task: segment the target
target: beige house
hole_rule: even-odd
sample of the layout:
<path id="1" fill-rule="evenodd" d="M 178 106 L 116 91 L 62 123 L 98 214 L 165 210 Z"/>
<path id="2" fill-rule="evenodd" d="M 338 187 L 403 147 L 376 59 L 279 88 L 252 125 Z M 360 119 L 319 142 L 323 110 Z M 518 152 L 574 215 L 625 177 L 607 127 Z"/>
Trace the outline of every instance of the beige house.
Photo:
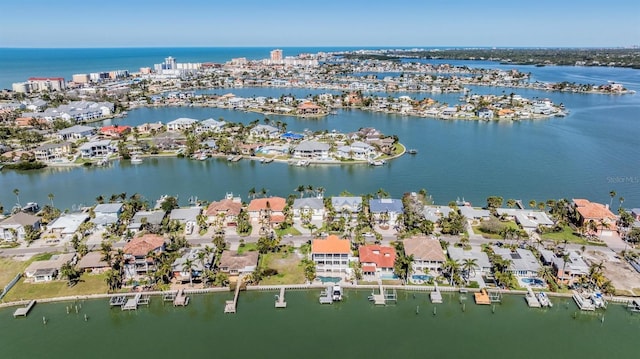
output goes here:
<path id="1" fill-rule="evenodd" d="M 404 251 L 406 256 L 413 256 L 412 271 L 418 274 L 429 274 L 427 273 L 437 274 L 446 260 L 446 257 L 439 241 L 429 237 L 421 235 L 422 236 L 414 236 L 404 240 Z"/>

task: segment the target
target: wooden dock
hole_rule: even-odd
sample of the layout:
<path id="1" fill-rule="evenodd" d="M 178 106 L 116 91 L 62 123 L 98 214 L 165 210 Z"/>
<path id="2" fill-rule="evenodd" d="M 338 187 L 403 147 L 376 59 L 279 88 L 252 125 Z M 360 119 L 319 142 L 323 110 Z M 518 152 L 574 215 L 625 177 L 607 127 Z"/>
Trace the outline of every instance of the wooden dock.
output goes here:
<path id="1" fill-rule="evenodd" d="M 126 297 L 127 296 L 114 296 L 110 298 L 109 302 L 110 306 L 121 306 L 125 304 L 127 300 Z"/>
<path id="2" fill-rule="evenodd" d="M 26 317 L 35 304 L 36 304 L 36 300 L 32 300 L 24 307 L 18 308 L 14 313 L 14 318 L 20 316 L 22 316 Z"/>
<path id="3" fill-rule="evenodd" d="M 242 277 L 239 277 L 236 286 L 233 300 L 228 300 L 225 302 L 225 306 L 224 313 L 236 313 L 238 297 L 239 297 L 239 293 L 242 281 Z"/>
<path id="4" fill-rule="evenodd" d="M 433 292 L 430 293 L 430 298 L 431 302 L 435 304 L 439 304 L 443 302 L 443 299 L 436 282 L 436 284 Z"/>
<path id="5" fill-rule="evenodd" d="M 235 156 L 230 156 L 226 159 L 230 162 L 237 162 L 241 160 L 242 158 L 242 156 L 241 155 L 237 155 Z"/>
<path id="6" fill-rule="evenodd" d="M 319 303 L 322 304 L 331 304 L 333 303 L 332 292 L 332 286 L 328 286 L 325 290 L 321 291 L 319 299 Z"/>
<path id="7" fill-rule="evenodd" d="M 189 302 L 189 297 L 184 294 L 184 290 L 180 289 L 173 299 L 173 303 L 174 307 L 177 306 L 187 306 Z"/>
<path id="8" fill-rule="evenodd" d="M 482 288 L 480 292 L 474 293 L 474 297 L 476 304 L 485 305 L 490 305 L 491 301 L 488 293 L 486 289 Z"/>
<path id="9" fill-rule="evenodd" d="M 276 308 L 286 308 L 287 306 L 287 304 L 285 300 L 285 287 L 281 287 L 280 290 L 280 294 L 276 296 L 275 307 Z"/>
<path id="10" fill-rule="evenodd" d="M 540 308 L 541 306 L 540 302 L 538 300 L 533 292 L 533 290 L 529 287 L 527 291 L 527 293 L 525 297 L 527 303 L 529 307 L 536 308 Z"/>

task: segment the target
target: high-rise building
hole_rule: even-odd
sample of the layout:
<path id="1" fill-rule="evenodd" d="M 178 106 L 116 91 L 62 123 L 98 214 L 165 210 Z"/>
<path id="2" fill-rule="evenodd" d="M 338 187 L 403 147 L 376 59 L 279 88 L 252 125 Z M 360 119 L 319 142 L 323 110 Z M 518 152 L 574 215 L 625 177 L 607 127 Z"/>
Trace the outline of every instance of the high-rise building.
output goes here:
<path id="1" fill-rule="evenodd" d="M 283 56 L 283 51 L 280 49 L 275 49 L 270 52 L 270 58 L 272 63 L 278 63 L 282 62 Z"/>

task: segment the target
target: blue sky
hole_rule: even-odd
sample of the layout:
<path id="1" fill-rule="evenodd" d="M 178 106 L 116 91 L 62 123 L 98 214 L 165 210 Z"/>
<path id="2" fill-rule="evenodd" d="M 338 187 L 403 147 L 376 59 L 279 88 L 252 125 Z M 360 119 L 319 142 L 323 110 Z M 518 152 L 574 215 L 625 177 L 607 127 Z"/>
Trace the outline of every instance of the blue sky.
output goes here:
<path id="1" fill-rule="evenodd" d="M 357 0 L 290 1 L 286 0 L 245 0 L 241 1 L 207 0 L 94 1 L 90 0 L 21 0 L 3 2 L 0 6 L 0 47 L 83 47 L 266 46 L 275 47 L 298 46 L 510 46 L 533 47 L 612 47 L 640 45 L 640 2 L 636 0 L 583 1 L 554 0 L 519 1 L 515 0 L 407 0 L 385 1 Z"/>

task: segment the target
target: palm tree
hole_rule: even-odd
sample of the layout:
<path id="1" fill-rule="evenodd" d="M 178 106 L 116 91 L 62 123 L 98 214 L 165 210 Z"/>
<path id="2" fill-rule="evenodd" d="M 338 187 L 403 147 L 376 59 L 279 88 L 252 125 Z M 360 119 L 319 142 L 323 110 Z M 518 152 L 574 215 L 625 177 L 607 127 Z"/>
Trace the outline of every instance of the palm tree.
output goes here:
<path id="1" fill-rule="evenodd" d="M 508 199 L 506 203 L 506 204 L 508 208 L 512 208 L 516 206 L 515 205 L 516 201 L 513 199 Z"/>
<path id="2" fill-rule="evenodd" d="M 536 207 L 536 203 L 538 203 L 534 200 L 530 200 L 529 202 L 529 206 L 532 208 Z"/>
<path id="3" fill-rule="evenodd" d="M 111 269 L 106 272 L 105 280 L 109 287 L 109 290 L 112 291 L 117 289 L 120 287 L 122 280 L 121 275 L 118 271 L 114 269 Z"/>
<path id="4" fill-rule="evenodd" d="M 54 208 L 53 200 L 55 196 L 54 195 L 53 193 L 49 193 L 48 196 L 49 201 L 50 199 L 51 207 Z"/>
<path id="5" fill-rule="evenodd" d="M 475 274 L 475 269 L 478 265 L 477 264 L 477 259 L 475 258 L 465 258 L 463 261 L 462 265 L 462 269 L 465 274 L 466 279 L 468 280 L 471 275 L 472 271 L 474 276 Z"/>
<path id="6" fill-rule="evenodd" d="M 450 273 L 449 274 L 450 284 L 454 286 L 454 276 L 459 272 L 460 268 L 460 264 L 458 261 L 451 259 L 447 259 L 443 266 L 443 270 Z"/>
<path id="7" fill-rule="evenodd" d="M 611 199 L 610 200 L 610 205 L 609 207 L 613 206 L 612 205 L 613 198 L 616 196 L 616 192 L 615 190 L 611 190 L 609 193 Z"/>
<path id="8" fill-rule="evenodd" d="M 248 196 L 252 199 L 254 199 L 256 195 L 256 189 L 257 188 L 253 187 L 248 191 Z"/>
<path id="9" fill-rule="evenodd" d="M 189 275 L 190 286 L 193 287 L 193 271 L 194 261 L 191 259 L 187 259 L 183 265 L 183 271 L 186 272 L 188 271 Z"/>
<path id="10" fill-rule="evenodd" d="M 101 260 L 108 263 L 109 264 L 111 264 L 113 257 L 111 251 L 112 253 L 112 245 L 111 243 L 106 241 L 102 241 L 101 244 L 101 253 L 102 255 Z"/>
<path id="11" fill-rule="evenodd" d="M 305 190 L 305 186 L 303 185 L 299 185 L 296 189 L 296 191 L 300 194 L 300 198 L 304 198 L 303 197 Z"/>
<path id="12" fill-rule="evenodd" d="M 13 193 L 16 197 L 16 201 L 17 205 L 21 207 L 20 202 L 19 196 L 20 190 L 17 188 L 16 187 L 13 191 Z"/>
<path id="13" fill-rule="evenodd" d="M 622 205 L 624 201 L 624 197 L 620 196 L 622 197 L 619 197 L 619 211 L 622 207 Z"/>

